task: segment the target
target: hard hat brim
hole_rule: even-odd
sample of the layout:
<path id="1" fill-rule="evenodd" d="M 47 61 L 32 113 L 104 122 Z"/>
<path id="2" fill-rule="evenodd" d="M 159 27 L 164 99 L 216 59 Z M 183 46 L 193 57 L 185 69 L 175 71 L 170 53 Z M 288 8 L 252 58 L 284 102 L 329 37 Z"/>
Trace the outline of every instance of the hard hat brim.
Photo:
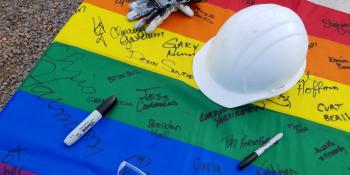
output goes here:
<path id="1" fill-rule="evenodd" d="M 305 70 L 306 66 L 306 60 L 297 73 L 285 86 L 281 91 L 275 93 L 263 94 L 256 94 L 248 96 L 245 94 L 237 93 L 229 90 L 223 87 L 213 79 L 209 72 L 207 62 L 208 64 L 208 54 L 210 49 L 210 45 L 211 45 L 214 38 L 212 38 L 201 48 L 195 56 L 193 62 L 193 72 L 195 81 L 203 94 L 216 103 L 227 108 L 232 108 L 240 106 L 261 100 L 271 98 L 275 96 L 279 95 L 285 92 L 294 86 L 299 80 L 302 76 Z"/>

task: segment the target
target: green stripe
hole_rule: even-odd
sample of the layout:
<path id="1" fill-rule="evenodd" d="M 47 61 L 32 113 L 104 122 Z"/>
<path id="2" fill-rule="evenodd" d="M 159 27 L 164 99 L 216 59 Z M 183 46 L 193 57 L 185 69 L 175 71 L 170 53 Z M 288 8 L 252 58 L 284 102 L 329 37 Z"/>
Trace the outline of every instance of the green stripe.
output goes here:
<path id="1" fill-rule="evenodd" d="M 89 111 L 93 110 L 101 101 L 100 100 L 111 95 L 117 95 L 120 104 L 111 111 L 108 116 L 119 121 L 141 128 L 163 134 L 169 137 L 197 146 L 240 160 L 253 151 L 265 140 L 279 132 L 284 132 L 284 138 L 257 160 L 254 164 L 265 169 L 283 170 L 292 174 L 327 174 L 345 174 L 350 173 L 350 160 L 346 152 L 350 149 L 350 138 L 348 133 L 314 123 L 294 117 L 249 105 L 238 108 L 226 110 L 213 103 L 198 91 L 177 80 L 160 75 L 125 64 L 81 49 L 58 43 L 54 43 L 48 49 L 40 61 L 23 84 L 21 90 L 82 109 Z M 223 123 L 216 123 L 219 112 L 221 119 L 228 119 Z M 230 138 L 231 144 L 226 145 L 225 138 Z M 328 142 L 328 146 L 324 151 L 320 148 Z M 145 92 L 140 89 L 154 88 Z M 319 147 L 319 153 L 315 149 Z"/>

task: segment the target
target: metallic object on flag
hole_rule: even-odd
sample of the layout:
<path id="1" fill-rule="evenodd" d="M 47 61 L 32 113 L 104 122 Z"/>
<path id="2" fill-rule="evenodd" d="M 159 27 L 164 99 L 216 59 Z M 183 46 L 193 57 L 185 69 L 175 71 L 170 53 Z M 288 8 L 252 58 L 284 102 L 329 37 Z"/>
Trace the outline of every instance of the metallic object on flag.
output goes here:
<path id="1" fill-rule="evenodd" d="M 147 33 L 150 33 L 156 29 L 171 13 L 177 11 L 178 9 L 187 15 L 191 17 L 194 16 L 194 12 L 192 10 L 188 5 L 188 3 L 193 2 L 201 2 L 201 0 L 137 0 L 129 4 L 129 6 L 131 10 L 127 15 L 128 20 L 131 21 L 140 18 L 138 22 L 135 24 L 135 28 L 138 29 L 144 26 L 148 21 L 152 20 L 146 30 Z"/>

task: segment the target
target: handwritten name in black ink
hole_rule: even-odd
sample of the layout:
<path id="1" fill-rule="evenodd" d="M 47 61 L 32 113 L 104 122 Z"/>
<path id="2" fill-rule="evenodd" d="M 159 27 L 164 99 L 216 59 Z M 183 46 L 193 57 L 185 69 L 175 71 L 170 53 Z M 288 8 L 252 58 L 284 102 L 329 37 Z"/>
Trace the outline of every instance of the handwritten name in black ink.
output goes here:
<path id="1" fill-rule="evenodd" d="M 92 18 L 93 24 L 93 31 L 96 37 L 97 37 L 96 42 L 97 44 L 102 43 L 106 48 L 107 46 L 107 44 L 105 39 L 104 36 L 106 33 L 105 27 L 103 23 L 101 18 L 98 15 L 98 21 L 97 18 L 95 22 L 95 17 Z"/>
<path id="2" fill-rule="evenodd" d="M 350 22 L 341 22 L 343 23 L 336 21 L 338 20 L 326 19 L 322 19 L 323 27 L 326 28 L 331 28 L 336 29 L 337 33 L 341 35 L 350 34 Z"/>
<path id="3" fill-rule="evenodd" d="M 317 106 L 317 110 L 320 112 L 324 112 L 335 111 L 339 111 L 342 107 L 344 105 L 343 103 L 335 104 L 329 104 L 319 103 Z"/>
<path id="4" fill-rule="evenodd" d="M 199 44 L 198 43 L 194 43 L 187 41 L 181 41 L 180 39 L 176 38 L 172 38 L 163 43 L 162 47 L 168 49 L 168 51 L 166 57 L 183 57 L 181 56 L 193 57 L 196 53 L 199 46 Z"/>
<path id="5" fill-rule="evenodd" d="M 164 37 L 164 32 L 155 32 L 149 33 L 151 34 L 146 33 L 145 28 L 137 29 L 132 28 L 124 29 L 119 26 L 112 26 L 110 30 L 110 35 L 112 39 L 118 40 L 121 45 L 123 46 L 128 50 L 132 48 L 132 44 L 138 41 Z"/>
<path id="6" fill-rule="evenodd" d="M 159 138 L 169 138 L 170 136 L 170 130 L 165 130 L 161 131 L 159 130 L 153 129 L 149 131 L 155 136 Z"/>
<path id="7" fill-rule="evenodd" d="M 83 5 L 81 6 L 77 9 L 75 13 L 82 13 L 86 11 L 86 7 L 87 6 Z"/>
<path id="8" fill-rule="evenodd" d="M 257 138 L 247 138 L 247 136 L 245 136 L 241 138 L 240 147 L 240 149 L 243 149 L 254 146 L 254 147 L 262 145 L 266 143 L 271 139 L 270 137 L 260 136 Z"/>
<path id="9" fill-rule="evenodd" d="M 210 24 L 214 24 L 215 19 L 215 15 L 212 13 L 207 12 L 200 8 L 201 7 L 196 6 L 192 8 L 193 12 L 194 12 L 194 16 L 199 18 L 204 21 Z"/>
<path id="10" fill-rule="evenodd" d="M 343 153 L 345 155 L 347 155 L 347 151 L 345 147 L 341 146 L 338 145 L 333 142 L 328 140 L 328 141 L 321 146 L 319 147 L 314 148 L 315 153 L 319 156 L 319 160 L 324 161 L 333 157 L 338 154 Z"/>
<path id="11" fill-rule="evenodd" d="M 147 127 L 152 133 L 161 137 L 169 137 L 171 133 L 175 132 L 179 132 L 181 130 L 181 126 L 178 124 L 174 123 L 171 120 L 166 122 L 157 121 L 154 119 L 149 119 L 148 125 Z"/>
<path id="12" fill-rule="evenodd" d="M 19 143 L 15 148 L 10 149 L 6 151 L 4 155 L 0 155 L 0 162 L 5 163 L 10 163 L 14 161 L 19 161 L 21 160 L 21 156 L 24 152 L 28 150 L 28 148 L 26 148 L 22 147 Z"/>
<path id="13" fill-rule="evenodd" d="M 84 79 L 80 78 L 83 71 L 78 69 L 72 69 L 76 61 L 80 58 L 84 58 L 85 55 L 75 52 L 71 52 L 70 47 L 60 44 L 52 44 L 49 48 L 45 53 L 43 58 L 41 60 L 40 64 L 36 66 L 41 66 L 41 64 L 48 64 L 44 67 L 51 67 L 50 71 L 47 71 L 47 69 L 42 69 L 42 72 L 33 72 L 28 76 L 28 80 L 32 80 L 33 82 L 29 81 L 25 81 L 21 88 L 29 88 L 30 92 L 40 97 L 53 101 L 59 102 L 63 100 L 61 97 L 56 97 L 56 87 L 47 85 L 57 81 L 63 82 L 66 84 L 72 83 L 80 88 L 80 92 L 84 94 L 92 94 L 96 93 L 96 87 L 84 85 L 88 82 Z M 51 50 L 55 50 L 56 47 L 65 51 L 61 54 L 66 56 L 50 56 Z M 50 76 L 52 78 L 46 78 Z"/>
<path id="14" fill-rule="evenodd" d="M 126 70 L 128 71 L 119 74 L 107 77 L 107 78 L 108 79 L 109 83 L 112 83 L 118 80 L 123 80 L 121 79 L 129 78 L 140 73 L 140 71 L 138 70 Z"/>
<path id="15" fill-rule="evenodd" d="M 221 173 L 221 169 L 219 164 L 213 161 L 205 161 L 200 158 L 202 157 L 195 157 L 192 162 L 192 165 L 193 169 L 203 172 L 206 174 L 216 174 L 220 175 Z M 201 174 L 203 173 L 198 173 Z"/>
<path id="16" fill-rule="evenodd" d="M 267 161 L 265 161 L 262 165 L 263 169 L 256 169 L 256 175 L 295 175 L 299 174 L 295 169 L 291 168 L 282 168 L 278 165 L 276 165 L 270 164 L 270 165 L 266 167 Z"/>
<path id="17" fill-rule="evenodd" d="M 225 150 L 228 149 L 233 149 L 238 148 L 238 144 L 239 145 L 239 149 L 247 149 L 245 148 L 260 146 L 266 143 L 270 140 L 270 137 L 261 136 L 253 138 L 248 138 L 246 135 L 240 138 L 236 138 L 233 134 L 226 136 L 221 140 L 223 141 L 225 146 Z"/>
<path id="18" fill-rule="evenodd" d="M 165 122 L 154 120 L 156 119 L 149 119 L 148 126 L 149 129 L 159 129 L 164 130 L 179 131 L 181 130 L 181 126 L 178 124 L 172 122 L 174 121 L 170 120 Z"/>
<path id="19" fill-rule="evenodd" d="M 74 129 L 79 123 L 79 122 L 73 119 L 72 120 L 71 114 L 67 112 L 65 108 L 62 107 L 57 105 L 57 107 L 55 102 L 49 102 L 47 106 L 48 109 L 53 111 L 54 112 L 52 115 L 56 122 L 60 123 L 64 126 L 63 127 L 70 131 Z M 85 140 L 86 140 L 84 147 L 88 150 L 86 155 L 83 155 L 82 159 L 87 159 L 104 151 L 104 148 L 100 147 L 100 142 L 101 144 L 102 140 L 100 137 L 96 136 L 96 134 L 93 128 L 88 132 L 87 132 L 83 138 Z"/>
<path id="20" fill-rule="evenodd" d="M 318 46 L 318 43 L 316 42 L 311 42 L 310 44 L 309 42 L 308 48 L 309 50 L 314 48 Z"/>
<path id="21" fill-rule="evenodd" d="M 325 121 L 340 122 L 348 122 L 350 121 L 350 117 L 348 113 L 346 112 L 342 112 L 341 109 L 343 109 L 344 104 L 342 103 L 330 104 L 318 103 L 317 108 L 316 108 L 318 112 L 322 113 L 323 116 Z"/>
<path id="22" fill-rule="evenodd" d="M 306 75 L 306 79 L 305 77 L 301 79 L 297 82 L 297 86 L 298 96 L 306 95 L 310 95 L 315 98 L 318 95 L 322 93 L 330 92 L 333 93 L 334 91 L 338 91 L 339 89 L 338 87 L 333 85 L 329 86 L 327 85 L 322 81 L 312 80 L 310 77 L 309 73 L 307 73 Z"/>
<path id="23" fill-rule="evenodd" d="M 133 50 L 129 50 L 129 55 L 125 56 L 130 59 L 135 59 L 139 62 L 145 65 L 151 66 L 154 67 L 158 67 L 159 63 L 155 61 L 154 61 L 151 59 L 146 58 L 143 53 L 142 53 L 138 51 Z"/>
<path id="24" fill-rule="evenodd" d="M 22 168 L 20 167 L 18 167 L 12 166 L 6 165 L 5 165 L 1 167 L 0 165 L 0 174 L 3 175 L 20 175 L 24 172 L 22 172 Z M 2 171 L 1 169 L 2 167 Z M 28 174 L 27 172 L 26 174 Z"/>
<path id="25" fill-rule="evenodd" d="M 224 143 L 225 150 L 229 149 L 236 148 L 236 147 L 238 143 L 238 139 L 233 136 L 235 135 L 229 135 L 221 139 Z"/>
<path id="26" fill-rule="evenodd" d="M 161 68 L 166 71 L 172 74 L 176 75 L 176 77 L 181 77 L 186 78 L 191 80 L 194 79 L 194 75 L 191 73 L 190 73 L 176 69 L 175 66 L 176 66 L 176 62 L 173 60 L 167 59 L 163 59 L 161 62 Z"/>
<path id="27" fill-rule="evenodd" d="M 121 7 L 124 7 L 125 4 L 128 4 L 134 2 L 134 0 L 115 0 L 114 3 Z"/>
<path id="28" fill-rule="evenodd" d="M 137 89 L 136 90 L 136 91 L 144 93 L 143 96 L 139 97 L 137 104 L 136 109 L 137 112 L 141 112 L 147 110 L 157 108 L 162 108 L 174 106 L 178 106 L 178 104 L 175 100 L 171 100 L 168 95 L 164 95 L 160 93 L 158 93 L 154 92 L 158 89 L 160 89 L 160 87 L 151 87 L 153 88 Z"/>
<path id="29" fill-rule="evenodd" d="M 328 59 L 329 57 L 329 62 L 334 64 L 336 65 L 338 69 L 345 70 L 350 70 L 350 61 L 346 59 L 342 56 L 341 56 L 338 58 L 337 58 L 333 56 L 329 56 Z"/>
<path id="30" fill-rule="evenodd" d="M 234 109 L 220 108 L 222 109 L 215 110 L 205 113 L 201 113 L 199 117 L 201 123 L 210 119 L 216 122 L 216 126 L 217 128 L 221 125 L 233 119 L 237 119 L 245 116 L 251 113 L 255 113 L 265 109 L 265 106 L 261 107 L 252 105 L 246 105 Z"/>
<path id="31" fill-rule="evenodd" d="M 270 99 L 268 99 L 266 100 L 276 105 L 283 107 L 291 108 L 292 106 L 291 99 L 290 101 L 290 97 L 291 96 L 282 94 L 277 97 Z"/>
<path id="32" fill-rule="evenodd" d="M 289 126 L 287 127 L 294 130 L 299 134 L 309 131 L 309 128 L 305 126 L 303 126 L 303 125 L 299 123 L 299 124 L 290 123 L 286 126 Z"/>
<path id="33" fill-rule="evenodd" d="M 255 0 L 242 0 L 243 3 L 247 6 L 251 6 L 255 4 Z"/>
<path id="34" fill-rule="evenodd" d="M 346 113 L 338 114 L 331 115 L 329 114 L 325 114 L 324 117 L 325 121 L 339 122 L 339 121 L 343 122 L 347 121 L 345 122 L 349 122 L 350 121 L 350 117 L 348 113 L 344 112 Z"/>
<path id="35" fill-rule="evenodd" d="M 88 103 L 99 104 L 104 103 L 102 102 L 106 99 L 90 96 L 89 96 L 86 101 Z M 122 105 L 123 106 L 134 106 L 134 104 L 130 102 L 118 99 L 117 104 L 118 106 Z"/>

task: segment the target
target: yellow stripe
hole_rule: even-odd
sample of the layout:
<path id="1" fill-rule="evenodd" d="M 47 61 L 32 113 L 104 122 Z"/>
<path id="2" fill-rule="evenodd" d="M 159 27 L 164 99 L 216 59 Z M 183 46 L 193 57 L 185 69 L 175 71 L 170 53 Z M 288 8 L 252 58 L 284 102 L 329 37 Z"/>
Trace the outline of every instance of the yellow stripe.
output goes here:
<path id="1" fill-rule="evenodd" d="M 288 114 L 309 120 L 318 123 L 335 128 L 349 132 L 350 130 L 350 87 L 346 85 L 311 75 L 305 74 L 303 77 L 292 89 L 278 97 L 255 103 L 260 106 L 265 104 L 268 109 Z"/>
<path id="2" fill-rule="evenodd" d="M 97 7 L 84 2 L 80 7 L 85 6 L 84 10 L 74 14 L 55 39 L 57 41 L 72 45 L 122 61 L 126 63 L 171 77 L 180 79 L 193 87 L 197 87 L 193 79 L 192 66 L 193 55 L 199 50 L 203 43 L 199 41 L 185 37 L 181 35 L 163 30 L 159 28 L 151 34 L 146 34 L 144 30 L 138 32 L 132 28 L 134 24 L 127 21 L 126 17 Z M 183 56 L 173 56 L 175 53 Z"/>
<path id="3" fill-rule="evenodd" d="M 181 35 L 158 28 L 153 34 L 147 36 L 144 31 L 139 32 L 132 29 L 134 23 L 128 22 L 124 16 L 102 9 L 83 2 L 84 9 L 74 15 L 54 40 L 67 44 L 79 47 L 114 59 L 148 70 L 174 78 L 178 79 L 186 83 L 195 88 L 197 87 L 193 79 L 192 70 L 192 64 L 193 56 L 204 43 Z M 288 92 L 278 97 L 260 102 L 254 104 L 259 105 L 265 105 L 266 108 L 276 111 L 292 115 L 309 120 L 345 131 L 350 131 L 350 105 L 350 87 L 345 85 L 311 75 L 306 74 L 301 81 Z"/>

